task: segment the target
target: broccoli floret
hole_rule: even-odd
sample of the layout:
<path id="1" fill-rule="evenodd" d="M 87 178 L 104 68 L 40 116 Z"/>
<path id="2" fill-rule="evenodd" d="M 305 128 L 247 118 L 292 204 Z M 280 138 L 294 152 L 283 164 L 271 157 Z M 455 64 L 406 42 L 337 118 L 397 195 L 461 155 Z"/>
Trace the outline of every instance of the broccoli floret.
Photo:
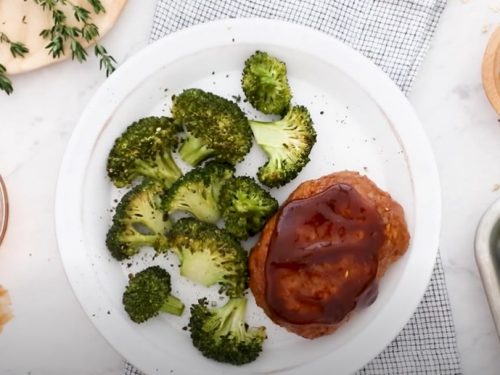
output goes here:
<path id="1" fill-rule="evenodd" d="M 163 187 L 157 183 L 149 182 L 145 182 L 134 188 L 124 195 L 117 207 L 113 219 L 113 223 L 107 234 L 106 244 L 112 255 L 115 259 L 122 260 L 128 258 L 138 253 L 143 246 L 150 246 L 159 251 L 166 248 L 167 239 L 164 233 L 170 228 L 171 224 L 167 216 L 161 208 L 161 196 L 163 193 Z"/>
<path id="2" fill-rule="evenodd" d="M 241 244 L 225 231 L 212 224 L 202 222 L 193 218 L 184 218 L 176 222 L 168 235 L 170 248 L 179 257 L 181 275 L 201 285 L 209 286 L 219 283 L 220 287 L 220 293 L 225 293 L 230 297 L 238 297 L 242 296 L 247 286 L 247 258 L 246 253 Z"/>
<path id="3" fill-rule="evenodd" d="M 305 106 L 294 106 L 289 111 L 282 119 L 272 122 L 249 121 L 254 135 L 257 142 L 267 155 L 268 159 L 267 163 L 260 167 L 257 175 L 259 180 L 265 185 L 271 187 L 276 187 L 284 185 L 294 179 L 309 161 L 309 155 L 316 140 L 316 133 L 309 112 Z"/>
<path id="4" fill-rule="evenodd" d="M 128 285 L 123 295 L 122 301 L 125 309 L 132 321 L 137 323 L 141 323 L 163 312 L 178 316 L 182 315 L 184 308 L 184 304 L 177 298 L 171 294 L 171 283 L 170 274 L 165 270 L 158 266 L 152 266 L 130 277 Z"/>
<path id="5" fill-rule="evenodd" d="M 248 121 L 244 114 L 237 104 L 220 96 L 198 89 L 187 89 L 173 99 L 172 115 L 177 123 L 183 125 L 186 129 L 188 136 L 180 149 L 181 158 L 189 164 L 195 166 L 209 158 L 214 158 L 234 165 L 243 159 L 250 149 L 252 144 L 252 136 Z"/>
<path id="6" fill-rule="evenodd" d="M 262 228 L 266 222 L 278 209 L 278 202 L 252 178 L 245 176 L 238 176 L 230 179 L 226 181 L 221 191 L 219 202 L 219 206 L 225 223 L 225 229 L 235 237 L 239 239 L 243 240 L 258 233 Z"/>
<path id="7" fill-rule="evenodd" d="M 177 133 L 181 130 L 180 126 L 176 125 L 172 119 L 165 117 L 148 117 L 140 120 L 129 126 L 126 130 L 115 142 L 110 152 L 107 163 L 107 169 L 108 175 L 115 186 L 120 188 L 131 185 L 134 180 L 142 176 L 159 181 L 167 187 L 179 178 L 182 174 L 172 157 L 172 152 L 178 145 Z"/>
<path id="8" fill-rule="evenodd" d="M 235 365 L 240 365 L 254 361 L 259 355 L 262 350 L 263 343 L 266 338 L 266 331 L 265 327 L 249 327 L 245 320 L 246 298 L 238 298 L 234 299 L 230 299 L 224 306 L 220 307 L 210 308 L 206 299 L 200 299 L 197 304 L 192 305 L 190 309 L 191 313 L 190 320 L 188 326 L 190 330 L 193 345 L 206 357 L 220 362 L 229 363 Z"/>
<path id="9" fill-rule="evenodd" d="M 289 107 L 292 96 L 291 90 L 287 78 L 287 69 L 285 63 L 270 55 L 264 52 L 257 51 L 246 60 L 243 72 L 242 81 L 242 88 L 248 100 L 253 107 L 266 114 L 282 114 L 286 112 Z"/>
<path id="10" fill-rule="evenodd" d="M 225 180 L 231 177 L 234 172 L 234 167 L 230 165 L 212 161 L 201 167 L 191 170 L 173 184 L 166 194 L 164 200 L 164 207 L 167 212 L 171 213 L 177 211 L 186 211 L 190 213 L 200 220 L 211 223 L 215 223 L 220 217 L 220 213 L 218 205 L 220 190 Z"/>

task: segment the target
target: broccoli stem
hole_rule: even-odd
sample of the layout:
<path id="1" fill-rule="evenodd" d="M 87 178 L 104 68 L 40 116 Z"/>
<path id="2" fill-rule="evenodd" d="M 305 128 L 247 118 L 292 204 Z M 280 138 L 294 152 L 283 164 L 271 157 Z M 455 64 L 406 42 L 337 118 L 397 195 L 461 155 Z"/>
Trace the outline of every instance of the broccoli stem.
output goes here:
<path id="1" fill-rule="evenodd" d="M 169 295 L 167 299 L 163 305 L 160 310 L 166 313 L 172 314 L 178 316 L 182 315 L 185 306 L 184 305 L 181 300 L 172 295 Z"/>
<path id="2" fill-rule="evenodd" d="M 141 233 L 135 230 L 134 225 L 132 225 L 132 231 L 130 229 L 119 235 L 120 239 L 127 242 L 139 247 L 144 246 L 153 246 L 161 241 L 159 234 L 147 234 Z"/>
<path id="3" fill-rule="evenodd" d="M 255 138 L 258 144 L 270 158 L 279 159 L 280 156 L 285 157 L 285 150 L 282 146 L 290 142 L 290 134 L 279 125 L 282 120 L 279 120 L 275 122 L 262 122 L 251 120 L 249 122 Z"/>
<path id="4" fill-rule="evenodd" d="M 193 252 L 188 250 L 182 252 L 182 263 L 180 269 L 180 274 L 194 282 L 208 287 L 224 280 L 224 268 L 213 261 L 213 254 L 208 250 Z"/>
<path id="5" fill-rule="evenodd" d="M 193 166 L 197 165 L 206 159 L 213 155 L 214 151 L 206 146 L 200 139 L 193 136 L 194 135 L 189 135 L 185 142 L 181 147 L 179 151 L 182 159 L 187 163 Z"/>
<path id="6" fill-rule="evenodd" d="M 245 311 L 247 302 L 247 298 L 239 298 L 234 300 L 235 306 L 232 315 L 231 325 L 230 330 L 233 334 L 235 336 L 241 339 L 245 336 Z"/>
<path id="7" fill-rule="evenodd" d="M 183 175 L 182 174 L 178 166 L 177 166 L 170 153 L 166 153 L 161 157 L 157 157 L 156 161 L 157 167 L 152 167 L 147 163 L 139 159 L 135 161 L 136 166 L 142 175 L 149 177 L 153 179 L 160 180 L 164 181 L 165 185 L 169 187 L 179 178 Z"/>
<path id="8" fill-rule="evenodd" d="M 171 211 L 178 210 L 183 210 L 192 213 L 195 217 L 204 222 L 211 223 L 216 223 L 220 217 L 220 212 L 217 203 L 210 198 L 201 196 L 197 193 L 193 193 L 185 197 L 184 201 L 178 201 L 177 204 L 171 206 Z"/>
<path id="9" fill-rule="evenodd" d="M 231 299 L 224 305 L 222 309 L 218 311 L 218 315 L 220 319 L 220 324 L 217 328 L 221 337 L 231 334 L 236 337 L 241 338 L 244 336 L 245 331 L 244 326 L 245 318 L 246 298 L 234 298 L 236 299 Z"/>

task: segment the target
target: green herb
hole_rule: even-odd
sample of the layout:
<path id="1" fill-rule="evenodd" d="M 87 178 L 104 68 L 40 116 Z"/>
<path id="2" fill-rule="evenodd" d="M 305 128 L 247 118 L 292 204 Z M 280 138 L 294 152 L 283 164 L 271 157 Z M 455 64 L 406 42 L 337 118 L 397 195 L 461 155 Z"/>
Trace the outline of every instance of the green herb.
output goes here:
<path id="1" fill-rule="evenodd" d="M 19 57 L 24 57 L 25 54 L 29 52 L 29 49 L 21 42 L 15 42 L 11 41 L 5 33 L 1 32 L 0 33 L 0 43 L 6 43 L 10 45 L 10 51 L 11 53 L 14 58 Z"/>
<path id="2" fill-rule="evenodd" d="M 9 95 L 13 92 L 13 88 L 12 83 L 8 76 L 6 74 L 6 68 L 2 65 L 0 63 L 0 90 L 1 90 L 5 92 Z"/>
<path id="3" fill-rule="evenodd" d="M 116 63 L 116 61 L 113 57 L 109 55 L 106 49 L 100 44 L 96 44 L 95 47 L 95 55 L 100 58 L 100 67 L 101 71 L 104 67 L 106 74 L 106 76 L 108 76 L 114 72 L 116 68 L 115 69 L 114 63 Z"/>
<path id="4" fill-rule="evenodd" d="M 91 12 L 85 8 L 74 4 L 68 0 L 33 0 L 45 9 L 51 11 L 54 24 L 52 28 L 43 30 L 40 35 L 44 38 L 51 41 L 46 47 L 54 58 L 64 54 L 65 46 L 68 45 L 71 52 L 71 57 L 81 62 L 86 61 L 88 55 L 80 42 L 80 37 L 90 43 L 99 36 L 98 26 L 91 22 Z M 100 69 L 104 69 L 108 77 L 115 69 L 116 60 L 108 54 L 105 48 L 101 45 L 97 44 L 95 48 L 95 55 L 100 58 Z M 80 27 L 69 26 L 67 23 L 67 18 L 63 12 L 57 8 L 58 4 L 71 6 L 73 11 L 73 15 L 76 20 L 83 25 Z M 100 0 L 87 0 L 93 9 L 94 13 L 98 14 L 105 11 L 103 6 Z"/>
<path id="5" fill-rule="evenodd" d="M 21 58 L 25 56 L 25 54 L 29 52 L 29 50 L 23 43 L 19 42 L 15 42 L 10 39 L 5 33 L 0 31 L 0 44 L 5 43 L 10 45 L 10 52 L 14 58 L 21 57 Z M 0 64 L 0 90 L 6 92 L 9 96 L 13 92 L 13 88 L 12 83 L 6 73 L 6 69 L 4 65 Z"/>
<path id="6" fill-rule="evenodd" d="M 94 13 L 98 14 L 102 12 L 103 13 L 105 13 L 105 9 L 100 0 L 87 0 L 89 4 L 93 7 Z"/>

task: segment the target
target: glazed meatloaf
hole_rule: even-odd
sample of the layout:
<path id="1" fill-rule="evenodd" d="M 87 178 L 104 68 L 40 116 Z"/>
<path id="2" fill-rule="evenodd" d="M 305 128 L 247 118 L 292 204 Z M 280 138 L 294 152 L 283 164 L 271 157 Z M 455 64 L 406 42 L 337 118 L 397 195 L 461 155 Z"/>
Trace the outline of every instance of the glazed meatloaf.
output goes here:
<path id="1" fill-rule="evenodd" d="M 355 309 L 372 303 L 377 297 L 377 280 L 381 278 L 391 264 L 404 254 L 409 244 L 409 235 L 402 207 L 387 193 L 378 188 L 370 179 L 355 172 L 345 171 L 324 176 L 318 179 L 304 182 L 293 192 L 277 213 L 267 223 L 258 242 L 251 251 L 249 259 L 250 286 L 257 303 L 274 322 L 290 331 L 306 338 L 313 338 L 332 333 L 349 318 Z"/>

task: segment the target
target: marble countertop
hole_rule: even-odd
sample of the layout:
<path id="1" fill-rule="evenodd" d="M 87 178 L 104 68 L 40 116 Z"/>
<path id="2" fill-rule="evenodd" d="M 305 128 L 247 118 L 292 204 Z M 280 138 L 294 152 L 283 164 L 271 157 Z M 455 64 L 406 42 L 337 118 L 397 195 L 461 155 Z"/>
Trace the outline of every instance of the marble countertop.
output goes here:
<path id="1" fill-rule="evenodd" d="M 11 97 L 0 94 L 0 170 L 9 188 L 11 209 L 10 226 L 0 250 L 0 283 L 10 290 L 15 317 L 0 335 L 0 374 L 69 374 L 122 375 L 124 361 L 101 336 L 85 315 L 73 293 L 64 272 L 57 249 L 54 225 L 54 203 L 57 175 L 67 142 L 81 112 L 105 77 L 96 67 L 97 61 L 92 57 L 86 65 L 66 62 L 14 78 L 15 92 Z M 474 260 L 473 238 L 477 222 L 484 211 L 500 194 L 500 122 L 483 94 L 480 78 L 481 57 L 489 36 L 500 20 L 500 1 L 472 0 L 450 0 L 409 97 L 424 125 L 434 150 L 440 174 L 443 193 L 443 222 L 440 248 L 443 259 L 463 368 L 466 374 L 497 374 L 500 367 L 500 345 Z M 104 43 L 120 63 L 124 61 L 147 44 L 156 1 L 130 0 L 123 15 Z"/>

